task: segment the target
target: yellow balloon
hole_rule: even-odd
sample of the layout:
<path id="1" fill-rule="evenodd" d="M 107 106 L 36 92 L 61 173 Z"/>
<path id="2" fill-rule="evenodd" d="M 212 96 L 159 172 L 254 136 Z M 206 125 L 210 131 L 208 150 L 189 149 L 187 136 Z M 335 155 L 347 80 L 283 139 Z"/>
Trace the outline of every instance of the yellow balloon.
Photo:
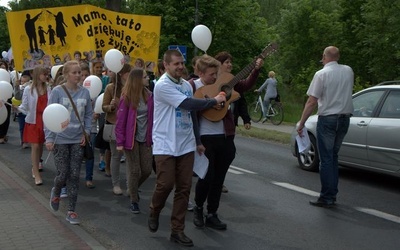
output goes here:
<path id="1" fill-rule="evenodd" d="M 12 99 L 12 104 L 13 106 L 17 106 L 21 105 L 22 101 L 21 100 L 17 100 L 14 96 Z"/>

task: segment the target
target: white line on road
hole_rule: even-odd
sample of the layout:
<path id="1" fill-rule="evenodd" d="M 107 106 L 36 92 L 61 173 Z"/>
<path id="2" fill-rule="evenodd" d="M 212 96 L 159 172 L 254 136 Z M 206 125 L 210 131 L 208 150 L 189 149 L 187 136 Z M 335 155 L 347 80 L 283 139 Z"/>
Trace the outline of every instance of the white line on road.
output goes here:
<path id="1" fill-rule="evenodd" d="M 387 213 L 372 209 L 359 207 L 356 207 L 355 209 L 361 212 L 369 214 L 377 217 L 391 221 L 396 223 L 400 223 L 400 217 L 392 215 Z"/>
<path id="2" fill-rule="evenodd" d="M 273 184 L 279 186 L 292 190 L 298 192 L 312 196 L 318 197 L 319 195 L 319 193 L 313 191 L 297 186 L 288 183 L 278 182 L 272 181 Z"/>
<path id="3" fill-rule="evenodd" d="M 236 170 L 251 174 L 256 174 L 258 173 L 245 169 L 241 168 L 231 165 L 230 164 L 230 168 L 232 168 Z"/>
<path id="4" fill-rule="evenodd" d="M 229 172 L 233 174 L 237 174 L 240 175 L 244 173 L 242 172 L 231 169 L 228 169 L 228 173 Z"/>
<path id="5" fill-rule="evenodd" d="M 359 207 L 355 207 L 356 210 L 373 216 L 377 217 L 400 224 L 400 217 L 383 212 L 373 209 Z M 319 193 L 297 186 L 288 183 L 278 182 L 272 181 L 272 184 L 285 188 L 311 196 L 318 197 Z"/>

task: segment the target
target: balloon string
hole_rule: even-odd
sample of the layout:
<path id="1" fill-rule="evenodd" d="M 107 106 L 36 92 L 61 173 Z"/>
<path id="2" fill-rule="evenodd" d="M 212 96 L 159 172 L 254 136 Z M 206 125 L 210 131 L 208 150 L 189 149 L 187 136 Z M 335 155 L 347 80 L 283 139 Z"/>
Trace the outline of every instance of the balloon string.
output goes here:
<path id="1" fill-rule="evenodd" d="M 8 105 L 12 107 L 13 105 L 7 102 L 3 101 L 3 103 Z"/>
<path id="2" fill-rule="evenodd" d="M 118 73 L 116 73 L 116 78 L 114 90 L 114 94 L 113 98 L 115 101 L 117 89 L 118 79 Z"/>
<path id="3" fill-rule="evenodd" d="M 47 164 L 47 162 L 50 156 L 54 149 L 54 147 L 52 151 L 49 151 L 48 156 L 47 156 L 44 164 Z M 56 142 L 58 135 L 58 134 L 57 132 L 55 139 L 53 143 L 53 148 L 54 146 L 54 145 Z"/>

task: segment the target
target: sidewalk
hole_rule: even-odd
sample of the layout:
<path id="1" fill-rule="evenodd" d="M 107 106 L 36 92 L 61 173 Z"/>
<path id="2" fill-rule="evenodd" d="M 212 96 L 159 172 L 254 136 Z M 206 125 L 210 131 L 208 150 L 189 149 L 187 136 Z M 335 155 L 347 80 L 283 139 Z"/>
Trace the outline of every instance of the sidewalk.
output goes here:
<path id="1" fill-rule="evenodd" d="M 65 219 L 65 214 L 59 212 L 55 213 L 50 210 L 49 203 L 45 198 L 11 170 L 2 162 L 0 162 L 0 249 L 5 249 L 9 250 L 14 249 L 92 249 L 105 249 L 101 244 L 94 239 L 85 231 L 78 226 L 70 225 Z"/>
<path id="2" fill-rule="evenodd" d="M 261 121 L 257 123 L 251 122 L 251 126 L 254 127 L 267 130 L 279 131 L 280 132 L 291 134 L 292 130 L 293 130 L 295 125 L 286 125 L 282 124 L 280 125 L 276 125 L 270 124 L 272 123 L 268 121 L 264 123 L 262 123 Z M 238 123 L 239 125 L 243 125 L 243 120 L 240 118 L 239 117 Z"/>

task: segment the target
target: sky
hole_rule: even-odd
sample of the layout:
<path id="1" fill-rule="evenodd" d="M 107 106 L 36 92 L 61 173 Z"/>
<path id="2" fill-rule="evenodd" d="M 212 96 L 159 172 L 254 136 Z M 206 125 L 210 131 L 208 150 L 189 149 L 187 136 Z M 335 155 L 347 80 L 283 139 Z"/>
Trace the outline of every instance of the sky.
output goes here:
<path id="1" fill-rule="evenodd" d="M 0 6 L 4 6 L 8 8 L 8 6 L 9 8 L 8 3 L 10 0 L 0 0 Z"/>

